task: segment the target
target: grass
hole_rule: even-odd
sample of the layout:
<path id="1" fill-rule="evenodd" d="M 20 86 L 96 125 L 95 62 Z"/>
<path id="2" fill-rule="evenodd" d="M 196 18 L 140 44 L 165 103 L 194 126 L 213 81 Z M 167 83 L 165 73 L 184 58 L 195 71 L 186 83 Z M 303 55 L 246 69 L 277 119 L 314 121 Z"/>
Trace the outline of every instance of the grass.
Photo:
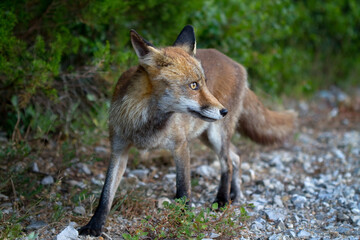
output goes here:
<path id="1" fill-rule="evenodd" d="M 34 239 L 38 236 L 37 232 L 30 232 L 25 228 L 33 221 L 43 221 L 56 228 L 61 227 L 64 222 L 75 217 L 71 211 L 76 205 L 81 204 L 84 199 L 91 199 L 91 190 L 87 188 L 83 189 L 69 185 L 67 181 L 71 179 L 82 179 L 84 174 L 73 171 L 67 171 L 72 169 L 72 160 L 76 157 L 80 157 L 80 159 L 89 159 L 95 162 L 94 158 L 88 154 L 84 154 L 74 148 L 71 144 L 58 143 L 62 147 L 46 145 L 32 145 L 31 142 L 20 142 L 16 143 L 8 142 L 0 147 L 1 164 L 0 171 L 0 189 L 2 204 L 0 204 L 0 239 L 14 239 L 22 237 L 27 237 L 27 239 Z M 55 183 L 50 185 L 42 185 L 41 181 L 46 175 L 51 175 L 55 179 Z M 40 172 L 33 171 L 33 164 L 35 161 L 39 166 Z"/>
<path id="2" fill-rule="evenodd" d="M 249 217 L 244 206 L 238 208 L 235 206 L 227 205 L 219 211 L 217 203 L 215 203 L 209 208 L 196 208 L 187 206 L 187 199 L 177 199 L 174 203 L 164 202 L 164 209 L 160 209 L 156 214 L 148 215 L 139 223 L 129 229 L 129 233 L 125 233 L 122 235 L 126 240 L 149 239 L 201 239 L 211 235 L 211 233 L 215 233 L 224 238 L 230 239 L 236 236 L 238 236 L 243 228 L 241 224 L 249 218 Z"/>

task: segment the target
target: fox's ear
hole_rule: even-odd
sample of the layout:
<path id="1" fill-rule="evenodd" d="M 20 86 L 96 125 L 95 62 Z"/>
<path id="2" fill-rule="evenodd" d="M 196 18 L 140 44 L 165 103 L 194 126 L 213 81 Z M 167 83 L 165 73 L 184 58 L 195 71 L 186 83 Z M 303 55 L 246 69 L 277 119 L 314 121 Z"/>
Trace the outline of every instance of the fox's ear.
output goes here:
<path id="1" fill-rule="evenodd" d="M 173 45 L 174 46 L 178 46 L 184 48 L 189 54 L 194 55 L 196 54 L 196 41 L 195 37 L 194 28 L 190 25 L 186 25 L 188 26 L 185 26 L 178 36 L 176 40 Z"/>
<path id="2" fill-rule="evenodd" d="M 136 31 L 132 29 L 130 32 L 130 36 L 132 45 L 138 57 L 141 58 L 148 54 L 151 50 L 155 48 L 152 44 L 140 36 Z"/>

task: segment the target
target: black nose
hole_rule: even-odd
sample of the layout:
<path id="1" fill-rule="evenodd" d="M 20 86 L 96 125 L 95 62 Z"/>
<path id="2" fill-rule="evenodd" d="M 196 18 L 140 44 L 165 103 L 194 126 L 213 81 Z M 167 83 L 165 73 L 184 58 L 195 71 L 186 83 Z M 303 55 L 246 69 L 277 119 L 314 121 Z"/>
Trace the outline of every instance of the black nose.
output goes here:
<path id="1" fill-rule="evenodd" d="M 220 110 L 220 113 L 224 118 L 228 112 L 228 110 L 224 108 Z"/>

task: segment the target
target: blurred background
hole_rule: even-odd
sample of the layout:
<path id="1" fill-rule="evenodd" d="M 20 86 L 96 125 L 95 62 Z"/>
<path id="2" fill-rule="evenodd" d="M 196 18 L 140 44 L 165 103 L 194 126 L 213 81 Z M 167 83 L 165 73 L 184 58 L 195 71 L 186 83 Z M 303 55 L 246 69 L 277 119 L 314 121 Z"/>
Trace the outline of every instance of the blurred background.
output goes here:
<path id="1" fill-rule="evenodd" d="M 1 96 L 0 109 L 0 129 L 2 137 L 18 141 L 61 133 L 62 137 L 80 137 L 87 141 L 91 141 L 99 130 L 106 129 L 109 101 L 113 86 L 122 72 L 137 62 L 129 40 L 129 29 L 135 29 L 145 38 L 157 46 L 171 45 L 182 28 L 187 24 L 192 24 L 196 31 L 198 48 L 216 48 L 248 68 L 250 85 L 255 91 L 259 89 L 272 97 L 287 96 L 302 98 L 309 96 L 319 89 L 335 85 L 346 90 L 359 83 L 358 76 L 360 72 L 360 2 L 356 0 L 313 1 L 309 0 L 226 0 L 222 1 L 206 0 L 177 0 L 173 1 L 157 0 L 126 1 L 112 0 L 75 0 L 71 1 L 41 0 L 26 0 L 24 1 L 1 1 L 0 6 L 0 92 Z"/>

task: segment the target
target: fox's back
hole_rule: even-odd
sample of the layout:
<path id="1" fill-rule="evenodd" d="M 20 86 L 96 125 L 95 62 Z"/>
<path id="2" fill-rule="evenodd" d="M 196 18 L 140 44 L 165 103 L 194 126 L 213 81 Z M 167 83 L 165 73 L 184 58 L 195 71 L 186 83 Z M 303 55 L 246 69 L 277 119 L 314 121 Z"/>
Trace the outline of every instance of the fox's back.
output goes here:
<path id="1" fill-rule="evenodd" d="M 224 120 L 234 125 L 239 115 L 242 108 L 242 102 L 247 86 L 247 73 L 244 67 L 222 53 L 214 49 L 197 49 L 196 58 L 199 59 L 204 70 L 206 78 L 206 83 L 209 90 L 229 111 L 229 115 Z"/>

